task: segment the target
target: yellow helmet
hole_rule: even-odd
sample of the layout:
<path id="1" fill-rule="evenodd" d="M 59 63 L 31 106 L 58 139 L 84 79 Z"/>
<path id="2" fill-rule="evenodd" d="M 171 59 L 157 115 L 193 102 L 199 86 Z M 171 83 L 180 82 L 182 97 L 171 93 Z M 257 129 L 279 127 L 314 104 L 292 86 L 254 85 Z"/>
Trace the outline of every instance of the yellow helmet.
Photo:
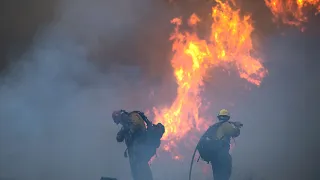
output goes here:
<path id="1" fill-rule="evenodd" d="M 229 111 L 226 109 L 221 109 L 219 112 L 218 116 L 230 116 Z"/>

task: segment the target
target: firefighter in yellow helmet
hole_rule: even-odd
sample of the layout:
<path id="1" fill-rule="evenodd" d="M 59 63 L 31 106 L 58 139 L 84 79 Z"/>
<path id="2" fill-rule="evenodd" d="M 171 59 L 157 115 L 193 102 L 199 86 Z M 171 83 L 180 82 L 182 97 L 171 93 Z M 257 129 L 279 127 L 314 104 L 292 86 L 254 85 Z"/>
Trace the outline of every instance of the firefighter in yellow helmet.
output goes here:
<path id="1" fill-rule="evenodd" d="M 244 125 L 240 122 L 233 122 L 229 121 L 231 117 L 227 109 L 223 109 L 219 111 L 217 118 L 218 118 L 218 122 L 208 128 L 208 129 L 201 138 L 198 144 L 197 149 L 199 152 L 201 158 L 206 162 L 211 163 L 213 174 L 214 180 L 229 180 L 231 175 L 232 167 L 232 160 L 231 156 L 229 152 L 230 148 L 230 144 L 231 138 L 239 137 L 240 133 L 240 128 Z"/>
<path id="2" fill-rule="evenodd" d="M 144 114 L 144 113 L 140 111 L 136 111 L 128 112 L 124 110 L 120 110 L 112 112 L 112 118 L 116 124 L 121 124 L 122 126 L 120 130 L 117 134 L 116 140 L 119 142 L 125 141 L 127 148 L 125 152 L 125 157 L 129 156 L 129 161 L 133 180 L 153 180 L 152 173 L 148 163 L 151 158 L 155 155 L 157 149 L 160 145 L 162 136 L 165 130 L 164 126 L 160 123 L 156 124 L 152 124 Z"/>

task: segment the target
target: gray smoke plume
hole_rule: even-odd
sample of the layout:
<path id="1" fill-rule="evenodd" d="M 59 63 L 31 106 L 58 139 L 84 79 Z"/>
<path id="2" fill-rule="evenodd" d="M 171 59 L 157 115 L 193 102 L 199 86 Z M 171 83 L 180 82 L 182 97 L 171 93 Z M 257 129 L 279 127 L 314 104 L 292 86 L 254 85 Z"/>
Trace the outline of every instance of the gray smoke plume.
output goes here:
<path id="1" fill-rule="evenodd" d="M 44 179 L 58 180 L 71 179 L 100 179 L 102 175 L 112 176 L 122 179 L 130 179 L 130 173 L 127 160 L 123 158 L 124 145 L 115 143 L 115 135 L 118 129 L 112 122 L 110 113 L 114 110 L 124 108 L 144 110 L 146 104 L 140 96 L 148 94 L 149 89 L 143 87 L 148 78 L 143 78 L 143 67 L 137 65 L 140 57 L 134 54 L 150 46 L 145 39 L 139 42 L 139 38 L 148 38 L 145 30 L 150 23 L 143 23 L 147 14 L 154 8 L 149 1 L 91 1 L 83 0 L 79 1 L 65 0 L 56 3 L 54 21 L 42 27 L 34 38 L 32 45 L 18 62 L 12 63 L 1 78 L 0 101 L 0 177 L 6 177 L 29 180 Z"/>

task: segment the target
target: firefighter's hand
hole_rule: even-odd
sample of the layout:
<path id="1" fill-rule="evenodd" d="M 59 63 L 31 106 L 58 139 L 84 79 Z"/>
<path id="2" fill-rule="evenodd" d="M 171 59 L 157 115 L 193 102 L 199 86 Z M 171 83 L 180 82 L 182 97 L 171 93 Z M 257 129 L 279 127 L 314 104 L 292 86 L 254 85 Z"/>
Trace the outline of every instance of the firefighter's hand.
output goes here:
<path id="1" fill-rule="evenodd" d="M 159 127 L 159 130 L 163 133 L 161 134 L 165 133 L 165 126 L 164 128 L 163 124 L 159 123 L 155 125 L 158 129 Z"/>
<path id="2" fill-rule="evenodd" d="M 117 143 L 118 142 L 123 142 L 124 140 L 124 136 L 119 134 L 116 136 Z"/>
<path id="3" fill-rule="evenodd" d="M 241 122 L 237 121 L 232 123 L 235 125 L 233 126 L 237 126 L 235 127 L 239 128 L 243 127 L 243 124 Z"/>
<path id="4" fill-rule="evenodd" d="M 117 134 L 116 138 L 117 142 L 123 142 L 125 137 L 124 136 L 124 135 L 126 132 L 123 127 L 122 127 L 118 133 Z"/>

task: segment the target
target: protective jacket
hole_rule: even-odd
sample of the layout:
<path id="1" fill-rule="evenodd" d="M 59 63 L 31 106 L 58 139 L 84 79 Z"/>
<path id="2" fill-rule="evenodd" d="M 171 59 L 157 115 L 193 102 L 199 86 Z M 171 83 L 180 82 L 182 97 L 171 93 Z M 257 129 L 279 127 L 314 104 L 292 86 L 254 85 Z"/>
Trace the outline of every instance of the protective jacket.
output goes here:
<path id="1" fill-rule="evenodd" d="M 164 126 L 160 123 L 156 124 L 152 124 L 148 119 L 142 112 L 138 111 L 133 111 L 129 113 L 123 111 L 120 122 L 122 126 L 121 130 L 117 134 L 117 141 L 120 142 L 125 141 L 127 148 L 125 152 L 125 157 L 127 157 L 127 151 L 128 151 L 131 170 L 133 179 L 136 180 L 152 180 L 152 174 L 148 162 L 156 153 L 156 149 L 160 146 L 162 135 L 164 134 L 165 130 Z"/>
<path id="2" fill-rule="evenodd" d="M 240 129 L 233 124 L 233 122 L 225 121 L 220 121 L 209 128 L 200 140 L 197 148 L 199 152 L 201 158 L 206 162 L 211 163 L 214 180 L 229 180 L 231 175 L 232 167 L 232 158 L 229 153 L 230 147 L 230 142 L 231 138 L 234 138 L 240 135 Z"/>
<path id="3" fill-rule="evenodd" d="M 230 147 L 230 142 L 231 138 L 234 138 L 240 135 L 240 129 L 236 127 L 231 123 L 233 122 L 225 121 L 221 121 L 209 127 L 207 131 L 205 133 L 201 138 L 197 147 L 197 148 L 199 152 L 200 156 L 204 161 L 209 162 L 212 160 L 214 155 L 219 151 L 229 151 Z"/>
<path id="4" fill-rule="evenodd" d="M 116 138 L 118 142 L 122 142 L 125 140 L 127 147 L 131 146 L 133 142 L 133 140 L 142 141 L 144 141 L 146 137 L 146 126 L 145 122 L 143 118 L 139 113 L 142 113 L 138 111 L 134 111 L 130 113 L 124 113 L 121 118 L 122 119 L 121 122 L 122 126 L 120 130 L 117 134 L 117 138 Z"/>

